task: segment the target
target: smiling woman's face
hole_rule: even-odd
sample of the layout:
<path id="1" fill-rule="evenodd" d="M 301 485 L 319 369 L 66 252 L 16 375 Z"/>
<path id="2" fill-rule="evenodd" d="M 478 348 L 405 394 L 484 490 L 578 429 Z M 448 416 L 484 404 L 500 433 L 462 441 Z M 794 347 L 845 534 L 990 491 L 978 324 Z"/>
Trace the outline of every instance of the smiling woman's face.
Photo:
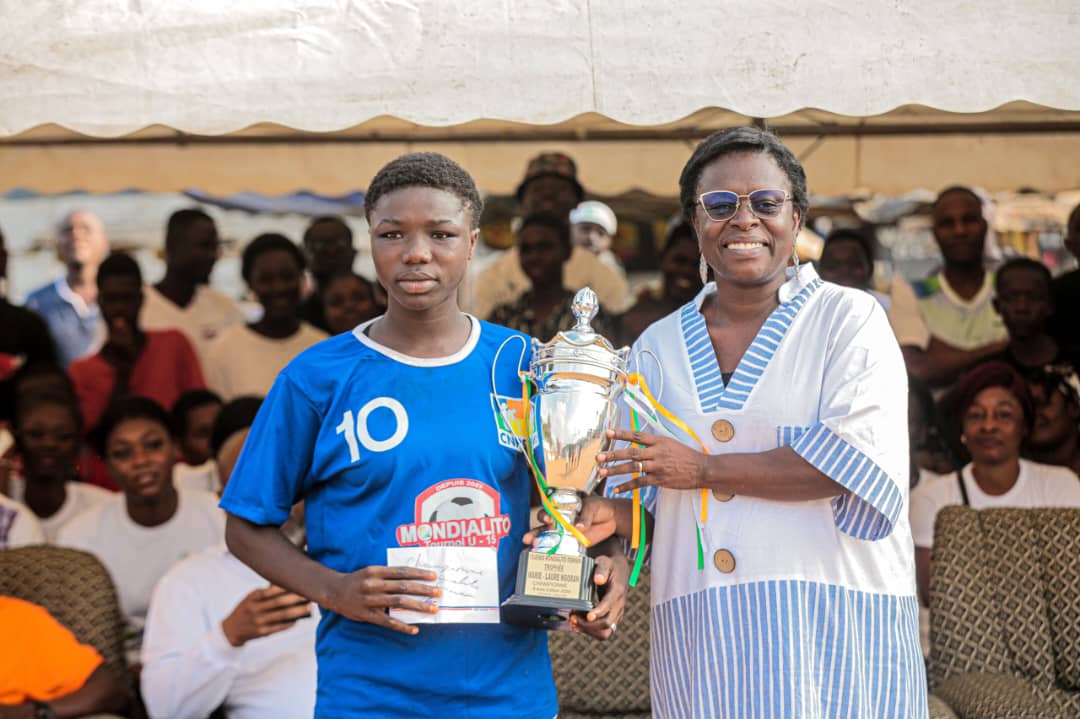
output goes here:
<path id="1" fill-rule="evenodd" d="M 789 199 L 777 217 L 764 219 L 756 217 L 750 210 L 747 199 L 742 197 L 736 215 L 727 220 L 715 221 L 707 216 L 699 202 L 695 207 L 694 222 L 702 253 L 713 270 L 718 284 L 747 287 L 768 284 L 781 285 L 785 279 L 785 270 L 791 259 L 795 235 L 801 218 Z M 721 156 L 705 167 L 699 181 L 695 196 L 711 191 L 726 190 L 742 195 L 761 189 L 780 189 L 791 194 L 791 185 L 787 176 L 774 159 L 766 153 L 750 152 Z"/>
<path id="2" fill-rule="evenodd" d="M 975 463 L 991 465 L 1015 460 L 1019 456 L 1020 448 L 1026 433 L 1026 429 L 1023 408 L 1016 396 L 1005 387 L 987 387 L 977 394 L 962 415 L 964 442 Z"/>

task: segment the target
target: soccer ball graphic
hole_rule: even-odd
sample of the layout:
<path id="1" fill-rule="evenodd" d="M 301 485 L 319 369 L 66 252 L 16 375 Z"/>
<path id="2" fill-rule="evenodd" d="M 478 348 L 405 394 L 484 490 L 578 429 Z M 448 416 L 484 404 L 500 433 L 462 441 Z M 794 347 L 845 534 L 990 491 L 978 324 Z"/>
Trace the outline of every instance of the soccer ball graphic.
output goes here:
<path id="1" fill-rule="evenodd" d="M 438 522 L 496 516 L 494 499 L 479 488 L 460 486 L 438 492 L 427 499 L 422 505 L 420 515 L 426 522 Z"/>

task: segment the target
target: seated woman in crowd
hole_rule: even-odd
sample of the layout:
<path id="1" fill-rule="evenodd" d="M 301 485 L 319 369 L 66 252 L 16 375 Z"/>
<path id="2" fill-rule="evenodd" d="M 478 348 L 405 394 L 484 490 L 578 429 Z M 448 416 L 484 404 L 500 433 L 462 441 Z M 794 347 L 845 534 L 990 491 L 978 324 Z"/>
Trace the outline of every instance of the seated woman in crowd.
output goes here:
<path id="1" fill-rule="evenodd" d="M 664 245 L 659 258 L 661 281 L 659 288 L 648 288 L 639 294 L 636 302 L 621 318 L 621 344 L 631 345 L 648 326 L 692 300 L 702 288 L 704 281 L 699 268 L 700 254 L 696 238 L 691 225 L 683 220 L 681 214 L 676 219 L 669 223 Z"/>
<path id="2" fill-rule="evenodd" d="M 301 351 L 328 337 L 326 333 L 301 320 L 301 284 L 305 263 L 302 251 L 287 238 L 279 234 L 264 234 L 257 237 L 244 249 L 242 257 L 242 276 L 262 307 L 263 317 L 251 325 L 232 325 L 213 341 L 208 352 L 206 372 L 209 386 L 226 401 L 241 395 L 265 395 L 279 372 Z"/>
<path id="3" fill-rule="evenodd" d="M 165 572 L 181 558 L 221 542 L 224 532 L 224 518 L 212 494 L 195 490 L 177 490 L 173 485 L 172 472 L 176 451 L 171 417 L 157 402 L 141 397 L 130 397 L 113 404 L 103 415 L 96 437 L 99 450 L 110 473 L 123 491 L 73 520 L 61 530 L 57 543 L 94 553 L 107 568 L 116 586 L 127 626 L 125 641 L 130 666 L 137 665 L 142 630 L 153 587 Z"/>
<path id="4" fill-rule="evenodd" d="M 217 394 L 209 390 L 192 390 L 181 395 L 174 404 L 171 411 L 176 429 L 179 457 L 173 471 L 174 482 L 178 489 L 197 489 L 220 494 L 221 485 L 216 464 L 210 448 L 210 439 L 214 423 L 222 407 L 222 400 Z"/>
<path id="5" fill-rule="evenodd" d="M 351 330 L 363 322 L 380 314 L 381 308 L 378 304 L 373 283 L 349 270 L 329 276 L 321 289 L 322 310 L 326 325 L 331 335 L 336 335 Z"/>
<path id="6" fill-rule="evenodd" d="M 552 338 L 557 332 L 571 329 L 576 324 L 571 308 L 575 293 L 582 288 L 568 289 L 564 283 L 564 268 L 571 255 L 570 229 L 566 218 L 544 213 L 535 213 L 524 217 L 515 239 L 522 270 L 531 282 L 531 287 L 516 300 L 499 305 L 492 312 L 489 321 L 546 341 Z M 614 340 L 614 323 L 602 310 L 591 322 L 594 332 Z"/>
<path id="7" fill-rule="evenodd" d="M 107 501 L 114 493 L 79 480 L 75 464 L 82 446 L 82 424 L 77 404 L 70 395 L 51 392 L 20 396 L 16 406 L 14 427 L 17 447 L 22 460 L 21 476 L 13 476 L 10 483 L 11 496 L 29 507 L 38 519 L 47 543 L 54 543 L 63 527 L 79 515 Z"/>
<path id="8" fill-rule="evenodd" d="M 1035 420 L 1035 410 L 1025 381 L 1007 363 L 993 362 L 977 366 L 965 375 L 955 389 L 957 418 L 960 424 L 962 442 L 972 457 L 971 462 L 956 472 L 922 482 L 911 492 L 910 519 L 916 550 L 917 580 L 923 603 L 927 602 L 930 577 L 930 558 L 936 514 L 945 506 L 962 504 L 976 509 L 1003 507 L 1080 507 L 1080 481 L 1070 469 L 1037 463 L 1021 457 L 1021 446 L 1030 434 Z"/>
<path id="9" fill-rule="evenodd" d="M 314 711 L 316 679 L 315 636 L 318 620 L 308 600 L 268 583 L 229 552 L 223 542 L 178 563 L 168 571 L 154 589 L 146 625 L 141 681 L 142 695 L 151 719 L 204 719 L 220 705 L 231 719 L 309 719 Z M 223 407 L 214 428 L 215 457 L 221 468 L 223 483 L 227 483 L 235 458 L 261 403 L 261 398 L 242 397 Z M 281 530 L 291 537 L 295 534 L 292 517 Z"/>
<path id="10" fill-rule="evenodd" d="M 1025 455 L 1035 461 L 1051 465 L 1067 467 L 1080 475 L 1080 377 L 1072 365 L 1050 365 L 1027 375 L 1029 391 L 1035 404 L 1036 415 L 1034 424 Z"/>

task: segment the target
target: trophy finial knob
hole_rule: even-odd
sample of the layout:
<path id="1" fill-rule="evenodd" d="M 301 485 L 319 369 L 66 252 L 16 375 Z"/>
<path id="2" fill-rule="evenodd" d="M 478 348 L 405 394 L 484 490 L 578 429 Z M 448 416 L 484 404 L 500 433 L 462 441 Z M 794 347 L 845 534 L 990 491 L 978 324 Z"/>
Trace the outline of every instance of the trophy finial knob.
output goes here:
<path id="1" fill-rule="evenodd" d="M 594 333 L 590 323 L 599 311 L 599 302 L 596 294 L 590 287 L 584 287 L 575 294 L 571 309 L 577 321 L 572 331 Z"/>

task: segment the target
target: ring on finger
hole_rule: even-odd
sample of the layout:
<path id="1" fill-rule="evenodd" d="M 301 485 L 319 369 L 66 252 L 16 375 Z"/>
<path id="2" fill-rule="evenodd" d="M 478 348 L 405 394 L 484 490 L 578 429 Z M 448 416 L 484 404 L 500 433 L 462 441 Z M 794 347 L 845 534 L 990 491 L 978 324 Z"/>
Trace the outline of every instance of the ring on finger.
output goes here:
<path id="1" fill-rule="evenodd" d="M 636 472 L 640 475 L 644 475 L 645 473 L 643 462 L 638 459 L 635 463 Z"/>
<path id="2" fill-rule="evenodd" d="M 617 624 L 615 622 L 611 622 L 609 626 L 612 633 L 614 633 L 615 632 L 617 628 Z"/>

